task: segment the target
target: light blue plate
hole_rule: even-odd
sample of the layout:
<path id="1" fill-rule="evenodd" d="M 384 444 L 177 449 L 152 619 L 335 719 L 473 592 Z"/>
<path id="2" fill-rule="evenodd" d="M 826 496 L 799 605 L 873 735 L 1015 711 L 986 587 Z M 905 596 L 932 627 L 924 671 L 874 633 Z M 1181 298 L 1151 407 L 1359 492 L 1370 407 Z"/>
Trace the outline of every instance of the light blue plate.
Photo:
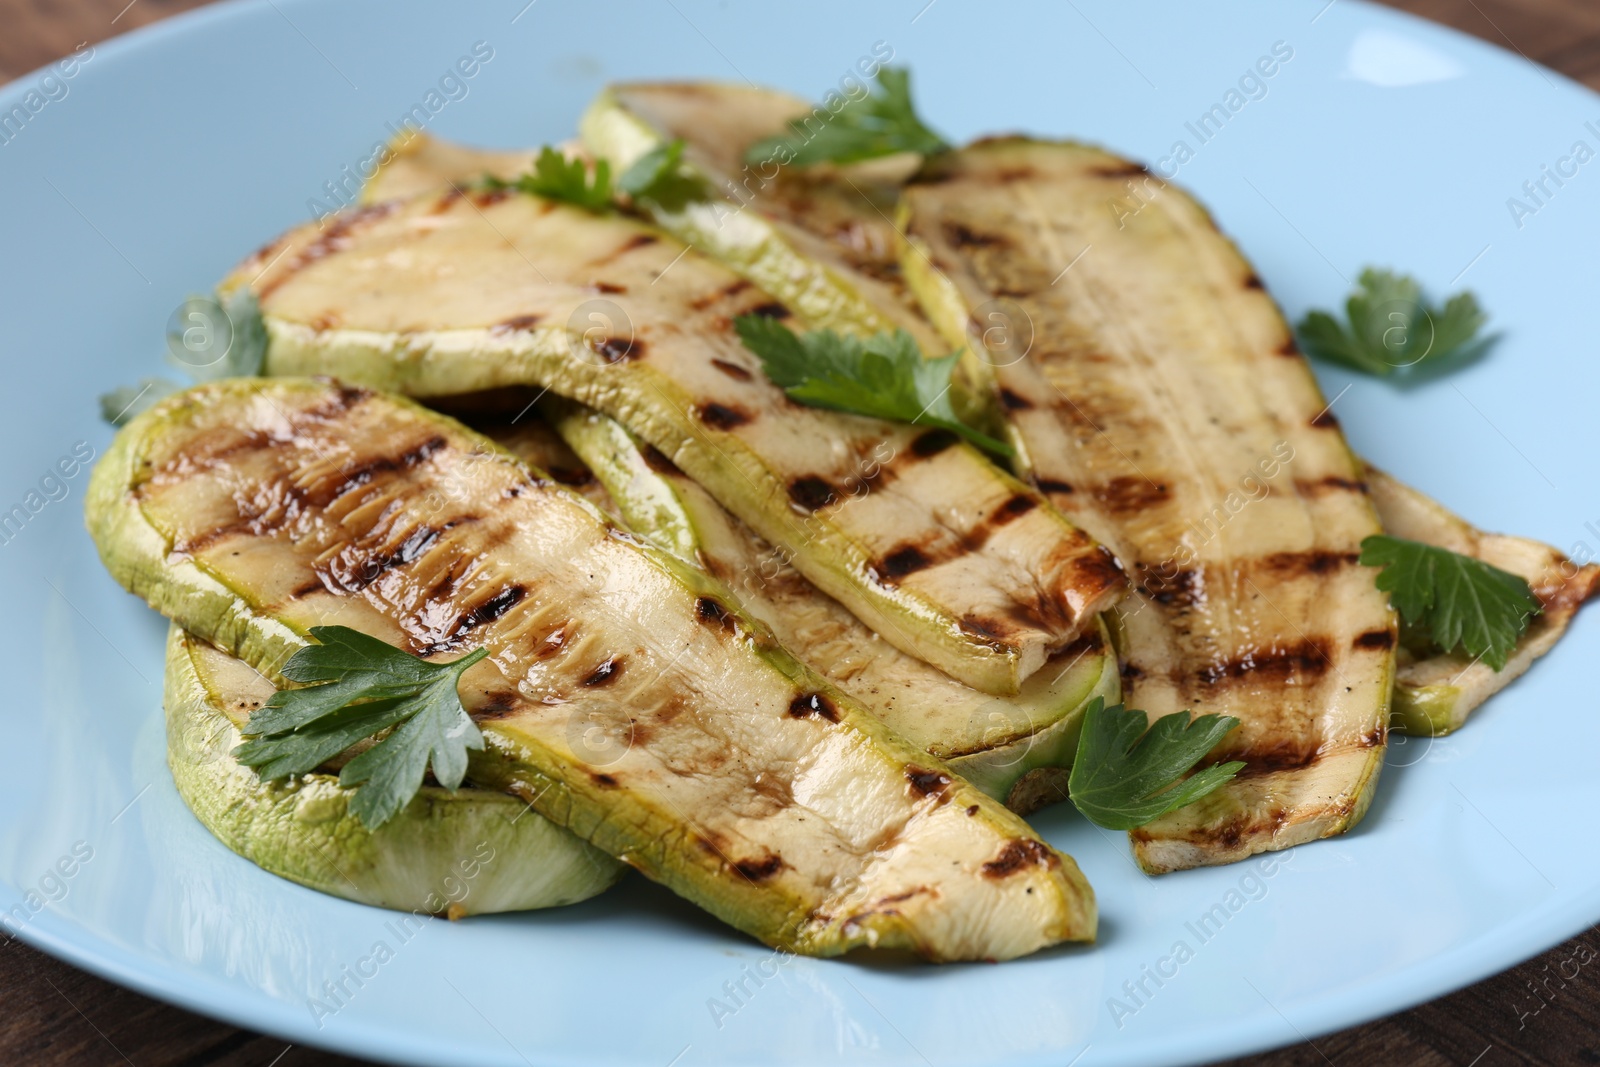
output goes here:
<path id="1" fill-rule="evenodd" d="M 1600 99 L 1521 58 L 1397 14 L 1353 2 L 1135 3 L 811 2 L 784 8 L 682 0 L 600 6 L 565 1 L 279 3 L 217 5 L 101 47 L 66 80 L 28 76 L 0 92 L 0 115 L 22 105 L 0 148 L 0 310 L 8 386 L 0 399 L 0 509 L 23 506 L 0 548 L 4 763 L 0 776 L 0 903 L 27 941 L 121 983 L 244 1025 L 378 1059 L 437 1064 L 875 1063 L 1144 1064 L 1197 1062 L 1285 1043 L 1399 1010 L 1495 972 L 1600 921 L 1600 850 L 1593 848 L 1600 725 L 1592 674 L 1600 619 L 1583 618 L 1555 653 L 1448 740 L 1396 742 L 1370 815 L 1353 834 L 1298 849 L 1265 877 L 1251 864 L 1148 879 L 1134 870 L 1124 841 L 1056 808 L 1036 820 L 1051 841 L 1076 856 L 1100 894 L 1103 941 L 999 966 L 904 967 L 780 958 L 637 879 L 595 902 L 553 913 L 430 924 L 402 944 L 387 913 L 331 899 L 266 875 L 224 850 L 183 808 L 164 765 L 160 709 L 162 623 L 99 568 L 80 519 L 85 473 L 51 477 L 60 459 L 109 442 L 94 412 L 97 392 L 158 372 L 166 318 L 179 301 L 310 210 L 480 41 L 494 53 L 471 79 L 448 83 L 427 128 L 443 136 L 510 147 L 568 138 L 584 102 L 610 77 L 747 77 L 818 97 L 882 41 L 914 68 L 922 111 L 953 138 L 1013 128 L 1091 139 L 1158 164 L 1182 140 L 1194 152 L 1178 175 L 1209 203 L 1292 313 L 1337 302 L 1366 262 L 1416 271 L 1436 292 L 1471 284 L 1506 335 L 1492 357 L 1464 374 L 1409 391 L 1324 371 L 1324 386 L 1357 449 L 1486 527 L 1537 536 L 1587 557 L 1598 548 L 1594 247 L 1600 244 L 1600 161 L 1531 197 L 1521 188 L 1584 142 L 1600 149 Z M 1283 61 L 1203 143 L 1190 128 L 1278 43 Z M 384 941 L 393 959 L 362 963 Z"/>

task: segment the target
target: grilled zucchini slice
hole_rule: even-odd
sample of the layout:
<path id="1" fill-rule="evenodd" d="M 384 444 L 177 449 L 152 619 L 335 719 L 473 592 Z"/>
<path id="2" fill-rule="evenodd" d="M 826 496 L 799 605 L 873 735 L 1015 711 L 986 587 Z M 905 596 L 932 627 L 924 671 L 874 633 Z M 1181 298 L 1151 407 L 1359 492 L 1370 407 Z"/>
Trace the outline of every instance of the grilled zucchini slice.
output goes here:
<path id="1" fill-rule="evenodd" d="M 856 699 L 898 735 L 947 762 L 977 787 L 1023 814 L 1066 797 L 1065 778 L 1075 752 L 1083 709 L 1096 696 L 1111 705 L 1120 699 L 1117 657 L 1104 628 L 1081 638 L 1026 682 L 1017 698 L 996 698 L 972 689 L 889 645 L 790 567 L 784 555 L 719 506 L 707 492 L 614 420 L 565 400 L 547 398 L 539 404 L 553 426 L 598 475 L 628 526 L 730 586 L 743 609 L 767 625 L 785 647 Z"/>
<path id="2" fill-rule="evenodd" d="M 1342 832 L 1366 811 L 1382 760 L 1395 665 L 1396 620 L 1371 571 L 1358 565 L 1360 541 L 1381 529 L 1353 458 L 1286 324 L 1252 270 L 1193 199 L 1168 186 L 1139 213 L 1119 220 L 1106 206 L 1142 167 L 1085 145 L 1003 138 L 938 157 L 905 189 L 902 207 L 909 244 L 901 262 L 934 322 L 953 340 L 963 336 L 975 309 L 1004 300 L 1034 331 L 1027 358 L 989 364 L 1027 475 L 1072 519 L 1114 549 L 1135 583 L 1135 596 L 1122 612 L 1125 700 L 1155 716 L 1188 712 L 1230 714 L 1242 723 L 1212 754 L 1248 765 L 1238 778 L 1199 802 L 1131 832 L 1136 858 L 1151 873 L 1230 861 Z"/>
<path id="3" fill-rule="evenodd" d="M 531 169 L 538 154 L 537 150 L 491 150 L 467 147 L 439 139 L 419 130 L 407 130 L 390 141 L 388 158 L 362 187 L 359 199 L 362 204 L 408 198 L 424 193 L 439 192 L 454 186 L 467 186 L 488 175 L 510 180 Z"/>
<path id="4" fill-rule="evenodd" d="M 313 773 L 278 782 L 265 782 L 231 755 L 250 712 L 271 698 L 275 687 L 251 667 L 173 625 L 168 635 L 165 698 L 169 764 L 179 793 L 202 824 L 232 850 L 274 874 L 334 896 L 384 908 L 460 916 L 558 906 L 590 898 L 612 886 L 624 868 L 618 861 L 529 809 L 524 801 L 505 793 L 467 787 L 454 792 L 426 785 L 406 809 L 376 830 L 369 830 L 347 809 L 352 790 L 339 785 L 336 774 Z"/>
<path id="5" fill-rule="evenodd" d="M 785 128 L 789 119 L 810 114 L 812 106 L 787 94 L 751 86 L 703 82 L 617 83 L 604 89 L 580 119 L 580 137 L 586 152 L 620 170 L 675 139 L 685 141 L 683 171 L 701 184 L 703 195 L 669 205 L 646 199 L 638 205 L 658 226 L 715 258 L 781 300 L 811 326 L 867 334 L 904 327 L 915 336 L 925 352 L 936 354 L 945 350 L 900 279 L 892 217 L 898 183 L 917 165 L 913 156 L 842 167 L 811 168 L 802 176 L 793 168 L 747 165 L 741 157 L 751 142 Z M 841 242 L 825 240 L 835 222 L 851 229 Z M 863 199 L 874 211 L 862 211 Z"/>
<path id="6" fill-rule="evenodd" d="M 913 950 L 931 959 L 1004 959 L 1095 934 L 1094 896 L 1072 861 L 1040 841 L 1018 817 L 906 742 L 784 651 L 761 625 L 740 615 L 719 583 L 612 526 L 596 509 L 459 424 L 406 401 L 324 381 L 253 379 L 203 385 L 161 403 L 126 426 L 97 466 L 87 495 L 88 522 L 106 566 L 122 583 L 189 630 L 271 675 L 319 624 L 349 625 L 419 655 L 453 657 L 475 646 L 491 652 L 462 678 L 462 701 L 484 732 L 487 750 L 471 760 L 470 780 L 521 796 L 541 814 L 767 944 L 825 956 L 872 944 Z"/>
<path id="7" fill-rule="evenodd" d="M 1385 531 L 1395 536 L 1427 543 L 1478 559 L 1527 579 L 1542 607 L 1500 671 L 1456 653 L 1401 648 L 1393 705 L 1393 725 L 1409 734 L 1442 735 L 1460 728 L 1471 712 L 1518 677 L 1557 643 L 1583 602 L 1600 590 L 1600 564 L 1577 565 L 1551 546 L 1525 538 L 1484 533 L 1427 496 L 1369 465 L 1364 476 Z"/>
<path id="8" fill-rule="evenodd" d="M 789 550 L 795 567 L 896 646 L 984 692 L 1011 695 L 1056 652 L 1093 627 L 1095 616 L 1124 592 L 1125 579 L 1110 554 L 1043 504 L 1043 498 L 948 433 L 798 406 L 765 377 L 730 325 L 733 315 L 788 313 L 745 280 L 634 221 L 507 192 L 462 195 L 454 191 L 357 211 L 326 228 L 298 227 L 235 273 L 223 288 L 255 287 L 270 338 L 265 364 L 272 375 L 327 374 L 356 383 L 428 398 L 518 384 L 546 387 L 616 417 L 668 456 L 762 537 Z M 928 565 L 902 574 L 884 561 L 914 553 Z"/>

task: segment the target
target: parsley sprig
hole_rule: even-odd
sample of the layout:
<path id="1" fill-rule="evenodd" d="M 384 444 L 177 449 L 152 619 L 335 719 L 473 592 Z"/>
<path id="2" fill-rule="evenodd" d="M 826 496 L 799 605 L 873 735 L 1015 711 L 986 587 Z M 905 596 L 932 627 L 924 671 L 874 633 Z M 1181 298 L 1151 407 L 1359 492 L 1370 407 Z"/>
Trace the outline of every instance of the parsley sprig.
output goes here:
<path id="1" fill-rule="evenodd" d="M 225 298 L 190 296 L 180 309 L 181 334 L 168 334 L 167 363 L 184 371 L 196 383 L 232 377 L 256 376 L 261 373 L 268 341 L 266 329 L 255 293 L 243 286 Z M 98 397 L 102 420 L 118 428 L 166 397 L 182 390 L 185 386 L 165 377 L 146 377 L 135 385 L 116 388 Z"/>
<path id="2" fill-rule="evenodd" d="M 1149 724 L 1146 712 L 1107 705 L 1097 696 L 1085 710 L 1078 749 L 1069 778 L 1069 797 L 1078 810 L 1097 825 L 1114 830 L 1130 830 L 1198 800 L 1232 779 L 1246 764 L 1237 761 L 1216 765 L 1184 777 L 1209 751 L 1240 723 L 1235 717 L 1207 714 L 1191 720 L 1186 714 L 1166 715 Z"/>
<path id="3" fill-rule="evenodd" d="M 686 142 L 680 138 L 658 146 L 638 158 L 618 178 L 618 187 L 636 201 L 649 199 L 669 209 L 675 209 L 702 192 L 701 183 L 697 178 L 686 172 L 682 162 Z"/>
<path id="4" fill-rule="evenodd" d="M 857 99 L 849 100 L 835 113 L 824 105 L 789 122 L 790 134 L 765 138 L 752 144 L 745 153 L 745 162 L 758 166 L 774 159 L 781 163 L 804 167 L 823 162 L 849 163 L 905 152 L 929 155 L 948 149 L 948 143 L 917 116 L 910 95 L 910 74 L 905 68 L 883 67 L 876 76 L 877 90 Z"/>
<path id="5" fill-rule="evenodd" d="M 766 375 L 796 402 L 837 411 L 946 429 L 991 452 L 1007 457 L 1013 454 L 1012 447 L 963 423 L 951 404 L 952 375 L 961 353 L 926 359 L 908 331 L 881 332 L 864 339 L 819 329 L 798 335 L 775 319 L 753 315 L 737 316 L 734 326 L 746 347 L 761 359 Z"/>
<path id="6" fill-rule="evenodd" d="M 681 170 L 685 141 L 678 139 L 659 146 L 643 155 L 613 180 L 610 164 L 604 158 L 595 161 L 592 173 L 582 159 L 571 159 L 550 145 L 542 148 L 531 170 L 512 181 L 487 174 L 481 180 L 482 187 L 490 190 L 510 189 L 571 204 L 597 214 L 613 210 L 615 193 L 623 192 L 635 199 L 649 198 L 664 204 L 678 204 L 698 191 L 698 184 Z"/>
<path id="7" fill-rule="evenodd" d="M 1392 603 L 1407 625 L 1421 630 L 1439 648 L 1447 652 L 1459 649 L 1475 659 L 1480 658 L 1497 671 L 1504 669 L 1511 651 L 1542 607 L 1524 579 L 1479 560 L 1427 544 L 1385 535 L 1371 535 L 1362 541 L 1360 564 L 1381 568 L 1376 580 L 1379 589 L 1389 593 Z"/>
<path id="8" fill-rule="evenodd" d="M 1345 308 L 1347 322 L 1341 323 L 1328 311 L 1311 311 L 1298 326 L 1302 344 L 1310 355 L 1354 370 L 1378 376 L 1422 377 L 1458 368 L 1482 356 L 1494 339 L 1478 337 L 1488 318 L 1470 292 L 1457 293 L 1440 306 L 1427 301 L 1417 280 L 1384 269 L 1368 268 L 1359 276 L 1359 288 L 1349 296 Z"/>
<path id="9" fill-rule="evenodd" d="M 580 159 L 569 159 L 560 151 L 549 146 L 543 146 L 531 170 L 511 181 L 486 174 L 481 183 L 488 189 L 515 189 L 522 192 L 572 204 L 596 213 L 611 209 L 613 192 L 610 165 L 602 159 L 595 162 L 592 178 L 584 161 Z"/>
<path id="10" fill-rule="evenodd" d="M 375 744 L 349 761 L 340 772 L 340 785 L 356 788 L 349 807 L 369 829 L 378 827 L 402 810 L 419 789 L 430 764 L 436 780 L 451 791 L 460 786 L 467 768 L 467 751 L 484 749 L 483 737 L 460 703 L 458 687 L 462 673 L 488 653 L 481 648 L 449 663 L 434 664 L 346 626 L 313 627 L 309 634 L 316 642 L 297 651 L 282 670 L 283 677 L 302 686 L 282 689 L 250 717 L 243 732 L 248 739 L 232 753 L 267 781 L 309 772 L 358 742 L 394 728 Z"/>

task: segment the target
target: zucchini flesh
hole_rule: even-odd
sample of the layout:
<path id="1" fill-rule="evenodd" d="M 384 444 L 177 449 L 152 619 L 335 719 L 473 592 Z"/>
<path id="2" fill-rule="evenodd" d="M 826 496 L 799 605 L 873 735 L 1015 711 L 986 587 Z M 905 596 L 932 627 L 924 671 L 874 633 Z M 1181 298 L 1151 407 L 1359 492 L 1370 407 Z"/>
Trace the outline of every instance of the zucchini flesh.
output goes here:
<path id="1" fill-rule="evenodd" d="M 467 186 L 488 175 L 511 181 L 531 169 L 539 152 L 535 149 L 499 151 L 466 147 L 436 138 L 422 131 L 409 130 L 390 141 L 388 158 L 362 187 L 358 202 L 365 204 L 412 197 L 424 193 L 442 191 L 451 186 Z"/>
<path id="2" fill-rule="evenodd" d="M 335 774 L 312 773 L 268 783 L 232 756 L 248 713 L 270 699 L 275 687 L 248 665 L 173 626 L 168 635 L 165 696 L 169 762 L 178 791 L 197 818 L 229 848 L 272 873 L 333 896 L 391 909 L 462 916 L 565 905 L 592 897 L 612 886 L 624 868 L 617 861 L 526 807 L 523 801 L 506 793 L 467 787 L 454 792 L 426 785 L 403 811 L 373 831 L 347 810 L 352 790 L 339 785 Z"/>
<path id="3" fill-rule="evenodd" d="M 1125 700 L 1155 716 L 1193 712 L 1233 714 L 1242 723 L 1211 755 L 1248 765 L 1238 778 L 1200 801 L 1131 832 L 1136 858 L 1151 873 L 1230 861 L 1342 832 L 1365 813 L 1382 760 L 1395 666 L 1396 621 L 1370 570 L 1357 565 L 1361 540 L 1381 529 L 1353 458 L 1286 324 L 1251 269 L 1193 200 L 1169 185 L 1137 214 L 1120 220 L 1105 207 L 1142 168 L 1096 148 L 1011 138 L 991 140 L 933 160 L 903 194 L 909 248 L 902 263 L 935 323 L 953 340 L 964 335 L 974 311 L 1007 300 L 1033 328 L 1028 357 L 989 365 L 1026 473 L 1072 519 L 1111 547 L 1129 570 L 1136 593 L 1122 612 Z"/>
<path id="4" fill-rule="evenodd" d="M 856 699 L 902 738 L 944 760 L 980 789 L 1022 814 L 1066 797 L 1065 777 L 1075 751 L 1084 706 L 1096 697 L 1114 705 L 1120 692 L 1117 658 L 1104 629 L 1084 636 L 1026 681 L 1018 697 L 998 698 L 973 690 L 889 645 L 790 567 L 784 556 L 720 506 L 697 484 L 612 419 L 563 400 L 547 397 L 539 406 L 555 428 L 596 473 L 628 526 L 729 586 L 746 611 L 768 626 L 782 645 Z"/>
<path id="5" fill-rule="evenodd" d="M 948 433 L 802 407 L 766 379 L 731 327 L 736 314 L 788 312 L 744 279 L 626 218 L 601 216 L 521 194 L 449 192 L 351 213 L 326 229 L 303 226 L 261 252 L 223 286 L 254 285 L 268 330 L 267 371 L 279 375 L 318 374 L 428 398 L 514 385 L 540 385 L 614 416 L 668 456 L 763 538 L 790 551 L 795 567 L 897 647 L 986 692 L 1010 695 L 1052 655 L 1092 627 L 1094 617 L 1123 593 L 1126 580 L 1112 557 L 1025 486 Z"/>
<path id="6" fill-rule="evenodd" d="M 1461 654 L 1400 647 L 1392 724 L 1410 735 L 1444 735 L 1462 726 L 1471 712 L 1522 674 L 1558 642 L 1582 603 L 1600 590 L 1600 564 L 1577 565 L 1554 548 L 1534 540 L 1482 532 L 1435 501 L 1368 464 L 1364 478 L 1385 531 L 1397 537 L 1424 542 L 1480 560 L 1525 578 L 1543 607 L 1500 671 Z"/>
<path id="7" fill-rule="evenodd" d="M 458 424 L 406 401 L 324 381 L 254 379 L 200 386 L 153 407 L 123 430 L 94 471 L 86 505 L 90 529 L 111 574 L 190 631 L 271 675 L 319 624 L 349 625 L 419 655 L 453 658 L 477 646 L 491 651 L 462 678 L 461 698 L 484 732 L 488 750 L 472 758 L 470 780 L 520 795 L 542 815 L 768 944 L 819 956 L 873 944 L 912 950 L 932 959 L 1010 958 L 1060 941 L 1093 939 L 1094 896 L 1072 861 L 1041 842 L 1019 818 L 907 743 L 782 650 L 764 628 L 737 613 L 721 585 L 611 525 L 596 509 Z"/>

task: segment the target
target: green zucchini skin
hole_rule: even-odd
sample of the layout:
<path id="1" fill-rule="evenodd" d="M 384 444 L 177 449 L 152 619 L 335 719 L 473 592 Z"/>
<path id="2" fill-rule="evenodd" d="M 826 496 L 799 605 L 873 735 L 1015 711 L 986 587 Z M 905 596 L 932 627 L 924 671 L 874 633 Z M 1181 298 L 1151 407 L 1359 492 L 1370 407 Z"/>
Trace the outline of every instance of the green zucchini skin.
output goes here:
<path id="1" fill-rule="evenodd" d="M 353 383 L 429 398 L 517 385 L 540 385 L 613 416 L 660 450 L 763 538 L 790 551 L 794 566 L 888 640 L 976 689 L 1009 696 L 1050 657 L 1092 627 L 1095 616 L 1126 591 L 1126 579 L 1112 557 L 1021 483 L 951 434 L 800 406 L 769 381 L 730 325 L 738 314 L 787 315 L 788 309 L 742 278 L 639 223 L 521 195 L 448 193 L 350 212 L 324 231 L 312 225 L 292 231 L 230 276 L 223 290 L 251 284 L 258 293 L 269 338 L 266 367 L 274 375 L 328 374 Z M 885 561 L 911 552 L 927 565 L 899 574 Z"/>
<path id="2" fill-rule="evenodd" d="M 275 688 L 250 667 L 173 626 L 167 640 L 165 700 L 169 764 L 179 793 L 200 822 L 234 852 L 274 874 L 331 895 L 374 906 L 460 918 L 469 915 L 560 906 L 590 898 L 611 887 L 625 868 L 617 861 L 529 809 L 523 801 L 508 794 L 468 787 L 453 792 L 426 785 L 406 809 L 374 831 L 349 811 L 350 789 L 339 785 L 336 774 L 312 773 L 269 783 L 231 756 L 247 714 L 270 698 Z"/>
<path id="3" fill-rule="evenodd" d="M 1071 860 L 1048 848 L 1018 817 L 909 744 L 784 651 L 760 624 L 739 614 L 722 585 L 611 525 L 595 508 L 457 423 L 406 401 L 328 382 L 256 378 L 212 383 L 165 400 L 124 427 L 91 477 L 86 519 L 111 573 L 185 628 L 270 675 L 318 624 L 348 624 L 418 654 L 452 658 L 474 646 L 491 649 L 462 679 L 462 700 L 485 734 L 487 750 L 471 762 L 470 781 L 520 796 L 545 817 L 765 943 L 806 954 L 833 955 L 864 946 L 904 948 L 935 960 L 1008 958 L 1095 934 L 1094 894 Z"/>
<path id="4" fill-rule="evenodd" d="M 567 400 L 548 396 L 537 403 L 541 413 L 597 477 L 628 527 L 718 578 L 735 593 L 743 609 L 770 627 L 783 645 L 853 697 L 898 734 L 946 762 L 979 788 L 1021 814 L 1066 797 L 1065 775 L 1072 762 L 1084 708 L 1095 697 L 1114 705 L 1121 697 L 1117 656 L 1103 624 L 1030 678 L 1016 698 L 996 698 L 971 689 L 887 644 L 792 568 L 783 555 L 719 506 L 702 488 L 614 420 Z"/>

